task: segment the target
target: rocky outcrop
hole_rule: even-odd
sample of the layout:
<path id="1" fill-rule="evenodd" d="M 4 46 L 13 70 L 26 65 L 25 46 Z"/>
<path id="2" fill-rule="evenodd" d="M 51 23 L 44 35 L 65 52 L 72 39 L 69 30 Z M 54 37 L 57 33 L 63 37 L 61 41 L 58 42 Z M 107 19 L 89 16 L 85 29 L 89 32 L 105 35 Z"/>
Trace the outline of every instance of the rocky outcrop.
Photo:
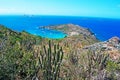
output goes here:
<path id="1" fill-rule="evenodd" d="M 116 60 L 120 58 L 120 38 L 116 37 L 112 37 L 112 38 L 106 41 L 102 42 L 96 43 L 92 45 L 84 47 L 83 49 L 89 49 L 94 51 L 99 50 L 100 50 L 105 53 L 108 53 L 113 60 Z"/>

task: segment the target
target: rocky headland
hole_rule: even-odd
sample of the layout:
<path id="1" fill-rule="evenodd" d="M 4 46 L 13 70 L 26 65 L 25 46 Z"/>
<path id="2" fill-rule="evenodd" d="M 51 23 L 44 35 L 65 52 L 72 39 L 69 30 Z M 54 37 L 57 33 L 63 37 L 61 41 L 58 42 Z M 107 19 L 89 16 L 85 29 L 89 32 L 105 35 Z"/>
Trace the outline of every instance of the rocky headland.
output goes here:
<path id="1" fill-rule="evenodd" d="M 100 41 L 96 38 L 96 37 L 92 31 L 90 31 L 90 29 L 82 27 L 78 25 L 70 24 L 64 24 L 60 25 L 55 25 L 49 26 L 45 26 L 39 27 L 43 29 L 48 29 L 60 31 L 68 35 L 66 37 L 62 39 L 62 43 L 63 41 L 65 45 L 66 42 L 66 44 L 73 45 L 78 45 L 80 46 L 89 45 Z"/>
<path id="2" fill-rule="evenodd" d="M 96 38 L 93 32 L 92 32 L 87 28 L 77 25 L 71 24 L 62 24 L 64 25 L 60 25 L 48 26 L 44 26 L 39 28 L 45 28 L 49 29 L 56 30 L 60 31 L 66 34 L 67 34 L 68 38 L 69 36 L 73 36 L 76 35 L 74 36 L 78 35 L 83 34 L 81 35 L 89 36 L 95 38 Z"/>

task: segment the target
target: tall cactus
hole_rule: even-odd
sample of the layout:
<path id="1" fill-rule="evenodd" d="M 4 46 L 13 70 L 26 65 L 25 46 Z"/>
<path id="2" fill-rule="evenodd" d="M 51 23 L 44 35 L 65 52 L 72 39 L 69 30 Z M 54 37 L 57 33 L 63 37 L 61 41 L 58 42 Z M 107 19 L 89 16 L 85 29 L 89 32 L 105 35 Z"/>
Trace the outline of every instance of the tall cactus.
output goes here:
<path id="1" fill-rule="evenodd" d="M 44 80 L 57 80 L 59 77 L 60 68 L 63 57 L 63 52 L 62 47 L 59 46 L 59 43 L 58 45 L 54 45 L 54 47 L 52 47 L 51 42 L 50 40 L 49 42 L 48 49 L 45 45 L 43 48 L 43 51 L 40 52 L 40 56 L 39 60 L 40 68 L 43 72 L 43 74 Z"/>

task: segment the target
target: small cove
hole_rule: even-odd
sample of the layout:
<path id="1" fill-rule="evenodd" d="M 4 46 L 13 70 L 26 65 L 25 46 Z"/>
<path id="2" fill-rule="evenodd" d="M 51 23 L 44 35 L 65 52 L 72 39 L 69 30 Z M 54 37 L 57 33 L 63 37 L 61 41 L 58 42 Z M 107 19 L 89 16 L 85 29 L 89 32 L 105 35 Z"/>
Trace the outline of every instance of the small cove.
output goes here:
<path id="1" fill-rule="evenodd" d="M 22 31 L 24 30 L 32 34 L 38 35 L 43 37 L 52 38 L 62 38 L 66 36 L 67 35 L 63 33 L 58 31 L 50 30 L 39 30 L 38 27 L 43 26 L 55 25 L 62 24 L 67 24 L 71 23 L 77 25 L 88 28 L 94 33 L 95 33 L 96 37 L 101 40 L 103 40 L 101 41 L 107 40 L 112 37 L 115 36 L 116 36 L 120 37 L 120 19 L 116 19 L 102 18 L 86 17 L 79 17 L 63 16 L 32 16 L 18 15 L 14 16 L 16 15 L 11 16 L 13 15 L 6 15 L 2 16 L 1 14 L 0 19 L 0 24 L 4 25 L 13 30 L 18 31 Z"/>

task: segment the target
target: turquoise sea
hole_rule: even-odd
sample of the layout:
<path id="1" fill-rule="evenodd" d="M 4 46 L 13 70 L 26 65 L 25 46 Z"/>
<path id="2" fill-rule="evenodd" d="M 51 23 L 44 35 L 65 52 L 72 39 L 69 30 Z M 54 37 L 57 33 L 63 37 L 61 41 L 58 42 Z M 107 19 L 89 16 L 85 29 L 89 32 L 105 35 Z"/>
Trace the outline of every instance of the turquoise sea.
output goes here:
<path id="1" fill-rule="evenodd" d="M 4 25 L 11 29 L 16 31 L 20 31 L 24 30 L 30 33 L 35 35 L 39 35 L 43 37 L 52 38 L 57 39 L 62 38 L 66 36 L 66 34 L 64 34 L 64 33 L 53 30 L 41 29 L 39 29 L 39 27 L 44 26 L 55 25 L 62 24 L 66 24 L 70 23 L 75 24 L 88 28 L 94 33 L 95 33 L 96 37 L 101 40 L 106 40 L 114 36 L 116 36 L 120 37 L 120 19 L 101 18 L 87 17 L 79 17 L 63 16 L 33 16 L 35 15 L 31 16 L 21 15 L 13 16 L 9 15 L 11 16 L 6 15 L 8 16 L 2 16 L 1 14 L 0 19 L 0 24 Z"/>

